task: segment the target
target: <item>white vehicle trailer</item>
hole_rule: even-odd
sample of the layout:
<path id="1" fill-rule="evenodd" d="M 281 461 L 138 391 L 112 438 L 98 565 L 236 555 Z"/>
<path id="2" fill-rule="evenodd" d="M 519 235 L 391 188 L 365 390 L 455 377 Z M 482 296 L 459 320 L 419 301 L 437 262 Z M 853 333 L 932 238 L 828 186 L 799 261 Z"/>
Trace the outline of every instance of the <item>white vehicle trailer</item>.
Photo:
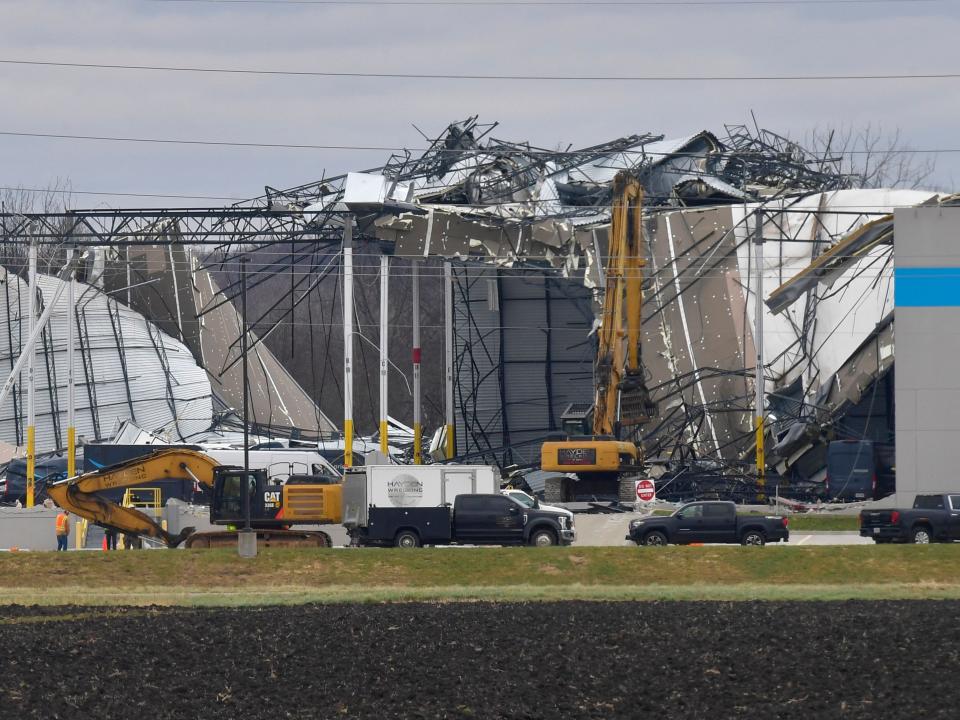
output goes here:
<path id="1" fill-rule="evenodd" d="M 368 465 L 362 468 L 347 471 L 344 477 L 343 498 L 343 523 L 354 540 L 361 544 L 392 544 L 400 528 L 411 526 L 421 528 L 421 539 L 425 545 L 450 539 L 450 508 L 459 494 L 498 494 L 500 486 L 499 472 L 490 466 L 444 465 L 407 466 L 389 465 Z"/>

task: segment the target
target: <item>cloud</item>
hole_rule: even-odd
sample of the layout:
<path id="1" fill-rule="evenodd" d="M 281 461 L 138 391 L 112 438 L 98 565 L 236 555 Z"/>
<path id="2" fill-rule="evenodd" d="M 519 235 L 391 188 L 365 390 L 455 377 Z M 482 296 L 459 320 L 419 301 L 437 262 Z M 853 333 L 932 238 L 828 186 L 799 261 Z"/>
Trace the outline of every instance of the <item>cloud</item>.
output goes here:
<path id="1" fill-rule="evenodd" d="M 283 69 L 490 74 L 799 74 L 956 71 L 953 54 L 960 18 L 951 3 L 806 7 L 626 8 L 331 7 L 108 2 L 71 2 L 7 2 L 0 36 L 6 57 L 61 61 Z M 5 110 L 0 130 L 301 143 L 423 146 L 414 124 L 431 134 L 472 113 L 502 124 L 495 135 L 550 147 L 559 143 L 590 144 L 647 130 L 673 136 L 745 121 L 753 109 L 764 126 L 801 137 L 805 128 L 882 122 L 917 147 L 952 147 L 960 100 L 953 81 L 794 83 L 535 83 L 235 76 L 0 66 Z M 384 161 L 386 153 L 302 152 L 30 140 L 0 137 L 0 182 L 39 186 L 56 177 L 69 177 L 75 188 L 216 195 L 259 194 L 264 184 L 283 187 Z M 941 156 L 936 179 L 944 184 L 960 172 L 960 157 Z"/>

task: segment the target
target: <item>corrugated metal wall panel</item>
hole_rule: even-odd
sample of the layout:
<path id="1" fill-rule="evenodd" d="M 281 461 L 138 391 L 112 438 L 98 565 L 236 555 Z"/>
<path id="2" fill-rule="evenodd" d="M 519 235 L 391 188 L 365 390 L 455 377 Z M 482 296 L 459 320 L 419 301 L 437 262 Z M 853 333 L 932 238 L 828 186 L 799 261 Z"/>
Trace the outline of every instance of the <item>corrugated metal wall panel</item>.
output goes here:
<path id="1" fill-rule="evenodd" d="M 592 398 L 592 366 L 595 346 L 588 334 L 592 326 L 591 295 L 578 280 L 549 279 L 538 273 L 460 266 L 457 270 L 458 286 L 455 315 L 457 371 L 457 429 L 458 453 L 477 453 L 492 448 L 496 450 L 485 459 L 503 464 L 534 461 L 539 455 L 539 438 L 560 427 L 560 416 L 570 402 L 589 402 Z"/>
<path id="2" fill-rule="evenodd" d="M 455 421 L 458 454 L 474 454 L 499 449 L 503 444 L 499 416 L 501 409 L 499 381 L 496 369 L 498 365 L 500 349 L 499 318 L 491 292 L 495 295 L 496 270 L 454 264 L 455 281 L 454 294 L 454 334 L 455 376 L 457 383 L 455 390 Z M 482 461 L 496 462 L 499 454 L 482 455 Z"/>

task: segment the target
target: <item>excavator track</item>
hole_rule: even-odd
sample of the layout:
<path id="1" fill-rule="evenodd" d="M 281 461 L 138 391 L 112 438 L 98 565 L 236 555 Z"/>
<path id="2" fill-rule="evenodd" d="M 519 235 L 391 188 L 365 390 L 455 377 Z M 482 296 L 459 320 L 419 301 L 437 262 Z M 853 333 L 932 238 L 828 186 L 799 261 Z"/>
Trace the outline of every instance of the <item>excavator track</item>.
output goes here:
<path id="1" fill-rule="evenodd" d="M 332 547 L 332 540 L 328 534 L 320 531 L 308 531 L 286 530 L 256 530 L 258 547 L 267 548 L 290 547 L 313 548 L 327 548 Z M 185 547 L 189 549 L 228 548 L 237 546 L 238 538 L 238 531 L 223 531 L 194 533 L 186 539 Z"/>

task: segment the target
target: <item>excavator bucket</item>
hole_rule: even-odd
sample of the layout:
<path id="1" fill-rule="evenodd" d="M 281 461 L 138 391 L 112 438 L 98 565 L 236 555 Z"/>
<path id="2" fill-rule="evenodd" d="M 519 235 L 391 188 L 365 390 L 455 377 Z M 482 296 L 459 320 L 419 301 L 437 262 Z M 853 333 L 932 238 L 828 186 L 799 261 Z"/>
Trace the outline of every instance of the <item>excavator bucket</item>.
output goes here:
<path id="1" fill-rule="evenodd" d="M 185 527 L 175 537 L 165 532 L 169 539 L 165 541 L 168 547 L 173 548 L 177 547 L 182 543 L 187 540 L 187 538 L 194 534 L 196 530 L 195 527 Z"/>
<path id="2" fill-rule="evenodd" d="M 195 482 L 210 488 L 216 486 L 218 465 L 216 460 L 199 452 L 186 449 L 162 449 L 149 454 L 52 484 L 48 489 L 49 496 L 62 508 L 99 525 L 144 538 L 153 538 L 172 548 L 186 541 L 188 547 L 209 547 L 237 542 L 237 533 L 231 532 L 195 533 L 192 526 L 172 535 L 153 518 L 135 508 L 122 506 L 99 494 L 104 491 L 133 488 L 164 479 L 192 478 Z M 330 537 L 322 531 L 294 531 L 273 525 L 340 522 L 342 509 L 341 485 L 334 483 L 311 483 L 289 482 L 282 489 L 267 491 L 279 508 L 282 492 L 284 516 L 275 515 L 276 507 L 265 521 L 272 524 L 269 529 L 257 528 L 258 536 L 266 546 L 330 547 Z M 239 475 L 232 473 L 241 481 L 243 473 L 241 469 Z M 236 485 L 239 494 L 242 482 Z"/>
<path id="3" fill-rule="evenodd" d="M 147 455 L 50 484 L 48 494 L 60 507 L 87 520 L 123 533 L 159 540 L 169 547 L 177 547 L 193 532 L 193 528 L 188 528 L 175 535 L 168 532 L 155 520 L 139 510 L 119 505 L 96 493 L 100 491 L 134 487 L 160 479 L 188 477 L 208 487 L 212 486 L 217 461 L 199 452 L 180 448 L 157 450 Z"/>
<path id="4" fill-rule="evenodd" d="M 657 414 L 657 405 L 651 398 L 641 371 L 639 372 L 628 372 L 619 385 L 620 415 L 619 421 L 621 427 L 635 426 L 644 424 L 652 420 Z"/>
<path id="5" fill-rule="evenodd" d="M 122 533 L 134 533 L 139 536 L 158 539 L 171 548 L 177 547 L 193 532 L 195 528 L 186 528 L 176 535 L 169 533 L 157 522 L 145 514 L 133 508 L 123 507 L 90 493 L 79 491 L 68 479 L 49 485 L 48 494 L 58 506 L 76 515 L 83 517 L 104 527 L 112 528 Z"/>

